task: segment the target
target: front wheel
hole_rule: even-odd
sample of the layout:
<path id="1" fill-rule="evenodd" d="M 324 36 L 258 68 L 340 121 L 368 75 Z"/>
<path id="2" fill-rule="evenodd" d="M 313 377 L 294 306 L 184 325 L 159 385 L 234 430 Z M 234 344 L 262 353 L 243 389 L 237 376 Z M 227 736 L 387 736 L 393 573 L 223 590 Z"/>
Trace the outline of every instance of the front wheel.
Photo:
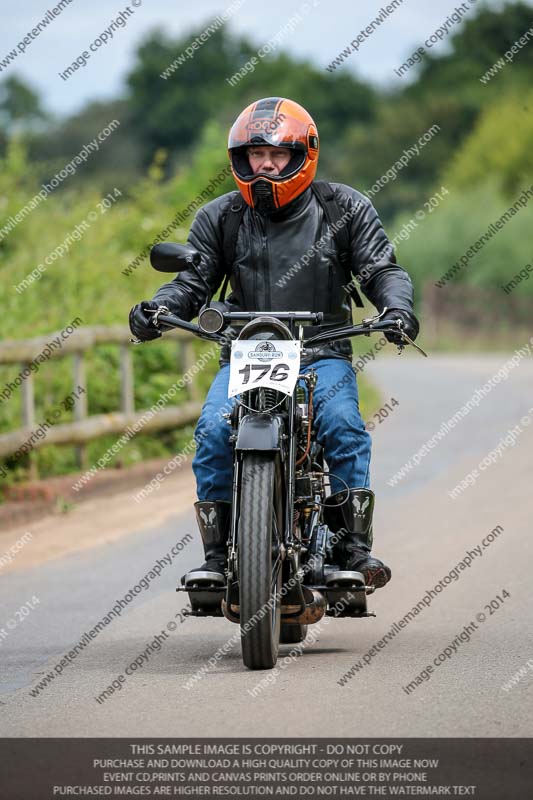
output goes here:
<path id="1" fill-rule="evenodd" d="M 245 666 L 251 669 L 270 669 L 275 666 L 278 654 L 281 616 L 280 597 L 282 575 L 280 546 L 282 513 L 280 467 L 275 453 L 264 453 L 250 452 L 243 455 L 238 541 L 240 616 L 242 655 Z"/>

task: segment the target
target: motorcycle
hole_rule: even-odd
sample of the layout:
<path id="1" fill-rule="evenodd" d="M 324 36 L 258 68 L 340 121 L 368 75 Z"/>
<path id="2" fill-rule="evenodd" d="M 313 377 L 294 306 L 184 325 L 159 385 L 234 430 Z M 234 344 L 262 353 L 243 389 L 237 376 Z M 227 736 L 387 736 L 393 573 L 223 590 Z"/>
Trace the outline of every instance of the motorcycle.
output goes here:
<path id="1" fill-rule="evenodd" d="M 325 501 L 329 484 L 329 472 L 313 429 L 313 397 L 318 378 L 313 368 L 300 375 L 300 358 L 303 347 L 372 333 L 399 332 L 402 339 L 426 355 L 403 331 L 401 321 L 380 321 L 385 312 L 363 320 L 361 324 L 325 329 L 306 338 L 305 327 L 323 323 L 323 313 L 303 311 L 265 312 L 228 311 L 223 303 L 211 300 L 209 288 L 198 269 L 200 254 L 187 245 L 164 243 L 151 248 L 151 264 L 157 271 L 174 273 L 191 268 L 207 287 L 208 299 L 198 314 L 198 324 L 181 320 L 162 305 L 153 312 L 153 324 L 161 330 L 179 327 L 207 340 L 222 343 L 227 340 L 222 332 L 231 325 L 242 323 L 231 343 L 229 398 L 236 397 L 232 410 L 224 416 L 231 427 L 231 442 L 234 460 L 231 517 L 227 545 L 228 557 L 225 583 L 218 573 L 195 571 L 188 573 L 176 591 L 189 593 L 189 616 L 222 616 L 240 626 L 243 663 L 250 669 L 271 669 L 277 663 L 279 644 L 297 644 L 305 639 L 308 625 L 319 622 L 325 616 L 359 618 L 376 615 L 367 609 L 367 598 L 374 590 L 359 572 L 342 570 L 333 560 L 334 535 L 324 522 Z"/>

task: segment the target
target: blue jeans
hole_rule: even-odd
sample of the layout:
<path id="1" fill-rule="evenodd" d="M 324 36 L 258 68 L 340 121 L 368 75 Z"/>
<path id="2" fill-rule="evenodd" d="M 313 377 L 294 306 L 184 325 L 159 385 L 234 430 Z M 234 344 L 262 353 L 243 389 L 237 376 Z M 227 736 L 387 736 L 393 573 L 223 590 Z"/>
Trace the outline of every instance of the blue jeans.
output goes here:
<path id="1" fill-rule="evenodd" d="M 356 374 L 350 362 L 344 359 L 324 358 L 300 369 L 301 374 L 313 367 L 319 376 L 314 394 L 313 424 L 318 442 L 323 448 L 328 467 L 331 473 L 331 492 L 335 493 L 345 488 L 344 484 L 332 476 L 337 474 L 351 488 L 368 488 L 371 451 L 371 438 L 367 432 L 359 410 Z M 228 411 L 235 402 L 235 398 L 228 399 L 229 364 L 220 368 L 211 385 L 195 430 L 196 450 L 192 465 L 196 479 L 198 500 L 231 501 L 233 462 L 232 448 L 229 442 L 230 426 L 221 414 Z"/>

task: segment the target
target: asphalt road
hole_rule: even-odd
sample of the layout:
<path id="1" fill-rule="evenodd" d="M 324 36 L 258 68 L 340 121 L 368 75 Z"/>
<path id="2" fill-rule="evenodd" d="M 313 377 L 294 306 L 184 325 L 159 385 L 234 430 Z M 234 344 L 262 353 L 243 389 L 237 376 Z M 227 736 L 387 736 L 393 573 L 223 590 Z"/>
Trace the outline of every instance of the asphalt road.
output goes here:
<path id="1" fill-rule="evenodd" d="M 399 402 L 381 423 L 375 418 L 372 476 L 377 498 L 374 550 L 392 566 L 394 580 L 368 600 L 377 617 L 360 620 L 331 620 L 309 629 L 313 639 L 300 655 L 289 657 L 290 646 L 282 647 L 278 673 L 249 672 L 241 665 L 239 641 L 200 679 L 187 689 L 186 683 L 236 632 L 238 627 L 223 619 L 181 619 L 174 614 L 186 605 L 187 595 L 174 593 L 177 577 L 201 561 L 200 548 L 190 505 L 158 525 L 78 553 L 0 575 L 1 735 L 6 736 L 407 736 L 533 736 L 533 663 L 532 520 L 533 428 L 520 422 L 533 406 L 533 362 L 526 357 L 399 482 L 391 486 L 391 477 L 510 357 L 504 355 L 452 357 L 382 356 L 367 368 L 369 376 L 380 386 L 384 403 L 394 398 Z M 30 694 L 71 648 L 188 532 L 195 538 L 100 634 L 35 697 Z M 485 538 L 486 545 L 465 570 L 458 569 L 423 609 L 401 626 L 395 625 Z M 160 649 L 154 644 L 148 660 L 103 703 L 95 700 L 158 636 Z M 467 489 L 454 499 L 448 494 L 515 427 L 515 434 Z M 342 686 L 339 681 L 359 660 L 362 665 Z M 515 684 L 503 689 L 516 673 Z"/>

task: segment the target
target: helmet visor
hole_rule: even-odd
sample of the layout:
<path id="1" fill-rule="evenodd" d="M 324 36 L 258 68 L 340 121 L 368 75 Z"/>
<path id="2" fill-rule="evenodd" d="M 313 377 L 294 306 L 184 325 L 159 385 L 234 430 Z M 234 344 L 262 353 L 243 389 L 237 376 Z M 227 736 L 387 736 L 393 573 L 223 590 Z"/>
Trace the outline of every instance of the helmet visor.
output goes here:
<path id="1" fill-rule="evenodd" d="M 274 110 L 252 112 L 247 115 L 241 115 L 230 130 L 228 145 L 229 149 L 260 144 L 273 146 L 307 150 L 307 138 L 309 123 L 304 121 Z"/>

